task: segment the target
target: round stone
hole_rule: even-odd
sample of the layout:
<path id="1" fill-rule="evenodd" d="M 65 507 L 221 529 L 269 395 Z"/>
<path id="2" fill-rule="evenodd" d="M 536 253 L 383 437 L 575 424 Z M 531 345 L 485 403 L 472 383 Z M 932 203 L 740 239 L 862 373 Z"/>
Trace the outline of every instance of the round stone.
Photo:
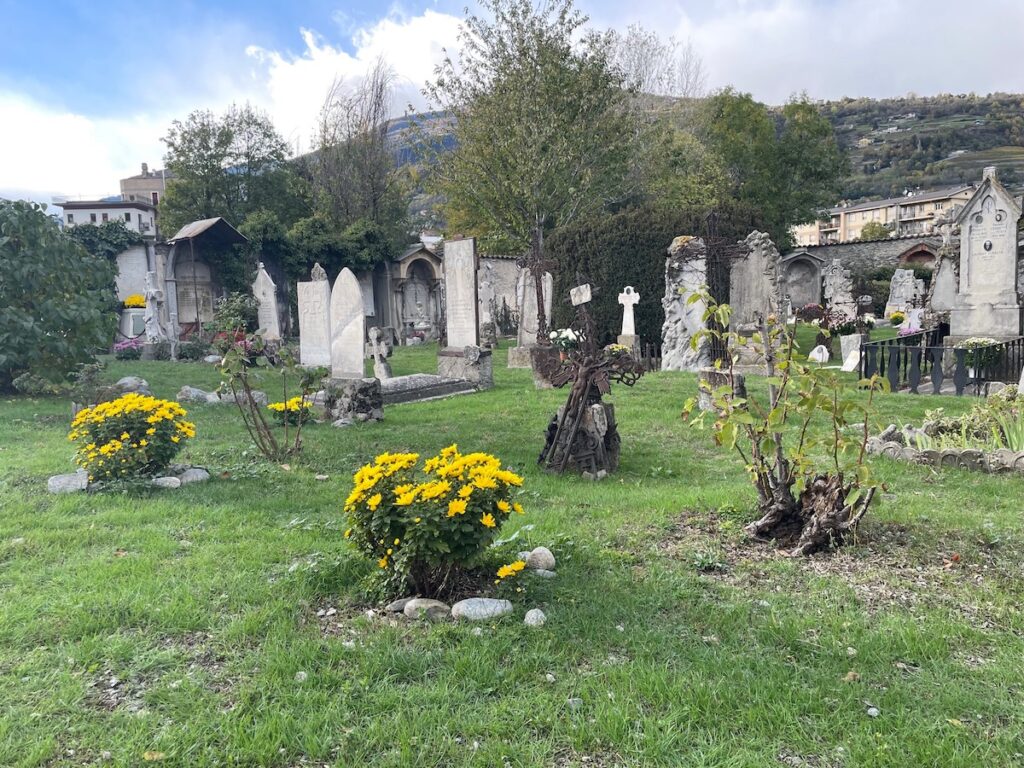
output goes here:
<path id="1" fill-rule="evenodd" d="M 546 621 L 546 615 L 539 609 L 531 609 L 526 614 L 524 620 L 524 624 L 528 626 L 538 628 L 543 626 Z"/>
<path id="2" fill-rule="evenodd" d="M 451 611 L 452 617 L 456 619 L 463 619 L 471 621 L 478 621 L 496 618 L 511 613 L 513 609 L 512 603 L 507 600 L 487 598 L 470 598 L 453 604 Z"/>
<path id="3" fill-rule="evenodd" d="M 538 569 L 551 571 L 555 569 L 556 563 L 554 555 L 548 548 L 541 546 L 531 551 L 526 560 L 526 566 L 531 569 Z"/>
<path id="4" fill-rule="evenodd" d="M 423 598 L 414 598 L 404 605 L 402 613 L 406 616 L 413 619 L 425 618 L 430 621 L 434 622 L 443 620 L 451 614 L 451 608 L 446 604 L 441 601 Z"/>

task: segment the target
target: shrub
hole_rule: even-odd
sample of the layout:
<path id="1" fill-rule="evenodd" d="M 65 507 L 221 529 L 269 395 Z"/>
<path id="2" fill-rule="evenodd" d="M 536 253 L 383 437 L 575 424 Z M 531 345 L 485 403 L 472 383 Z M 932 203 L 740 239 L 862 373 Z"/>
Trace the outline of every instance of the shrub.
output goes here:
<path id="1" fill-rule="evenodd" d="M 145 308 L 146 304 L 145 297 L 141 294 L 131 294 L 124 299 L 123 304 L 124 308 Z"/>
<path id="2" fill-rule="evenodd" d="M 68 439 L 77 444 L 77 464 L 87 470 L 90 480 L 116 480 L 152 476 L 166 469 L 186 439 L 195 437 L 194 424 L 185 420 L 187 413 L 178 403 L 135 393 L 128 393 L 114 400 L 83 409 L 73 419 Z"/>
<path id="3" fill-rule="evenodd" d="M 218 300 L 215 308 L 213 324 L 216 331 L 223 332 L 237 332 L 256 331 L 258 322 L 258 303 L 252 294 L 238 293 L 232 293 Z"/>
<path id="4" fill-rule="evenodd" d="M 272 411 L 278 423 L 295 426 L 304 423 L 311 417 L 312 402 L 300 395 L 286 401 L 270 403 L 267 408 Z"/>
<path id="5" fill-rule="evenodd" d="M 520 476 L 502 467 L 499 458 L 483 453 L 460 454 L 455 444 L 424 462 L 417 471 L 420 455 L 415 453 L 381 454 L 354 474 L 352 490 L 345 502 L 350 527 L 344 534 L 364 553 L 375 560 L 391 588 L 397 591 L 409 588 L 424 596 L 437 593 L 454 573 L 475 565 L 497 535 L 502 524 L 513 511 L 522 514 L 522 506 L 512 498 L 513 489 L 523 485 Z"/>
<path id="6" fill-rule="evenodd" d="M 113 350 L 115 358 L 119 360 L 137 360 L 141 357 L 143 342 L 140 336 L 114 343 Z"/>
<path id="7" fill-rule="evenodd" d="M 985 337 L 970 337 L 956 344 L 955 349 L 966 349 L 965 364 L 982 372 L 998 365 L 1002 358 L 1002 350 L 996 339 Z"/>
<path id="8" fill-rule="evenodd" d="M 210 349 L 209 345 L 199 340 L 192 340 L 181 343 L 178 347 L 178 355 L 179 359 L 193 361 L 200 360 L 208 354 Z"/>
<path id="9" fill-rule="evenodd" d="M 825 315 L 825 308 L 819 304 L 811 303 L 799 308 L 796 312 L 797 320 L 808 323 L 818 320 L 820 321 Z"/>

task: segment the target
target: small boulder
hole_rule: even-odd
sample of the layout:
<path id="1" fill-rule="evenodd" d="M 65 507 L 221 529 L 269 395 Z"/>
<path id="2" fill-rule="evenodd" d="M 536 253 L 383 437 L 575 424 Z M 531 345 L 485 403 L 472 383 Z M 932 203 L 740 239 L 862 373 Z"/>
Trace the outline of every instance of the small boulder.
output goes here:
<path id="1" fill-rule="evenodd" d="M 549 549 L 545 547 L 538 547 L 531 551 L 526 560 L 526 567 L 532 569 L 538 569 L 552 571 L 555 569 L 556 563 L 555 557 Z"/>
<path id="2" fill-rule="evenodd" d="M 86 470 L 79 470 L 74 473 L 56 475 L 49 478 L 47 486 L 49 492 L 55 494 L 70 493 L 87 490 L 88 484 L 88 476 Z"/>
<path id="3" fill-rule="evenodd" d="M 219 364 L 223 359 L 221 355 L 210 354 L 203 358 L 203 362 L 211 364 Z"/>
<path id="4" fill-rule="evenodd" d="M 120 378 L 112 387 L 120 394 L 135 393 L 145 395 L 151 395 L 148 382 L 140 377 L 134 376 L 128 376 Z"/>
<path id="5" fill-rule="evenodd" d="M 394 601 L 385 606 L 384 611 L 392 613 L 403 613 L 405 608 L 414 598 L 406 597 Z"/>
<path id="6" fill-rule="evenodd" d="M 158 477 L 153 479 L 152 484 L 153 485 L 160 488 L 171 489 L 177 489 L 182 485 L 182 481 L 178 477 L 165 476 L 163 477 Z"/>
<path id="7" fill-rule="evenodd" d="M 177 477 L 181 485 L 184 485 L 197 482 L 203 482 L 210 479 L 210 473 L 205 469 L 197 467 L 192 467 L 179 474 Z"/>
<path id="8" fill-rule="evenodd" d="M 425 618 L 433 622 L 441 621 L 447 618 L 451 613 L 451 608 L 446 604 L 437 600 L 422 598 L 414 598 L 406 603 L 402 611 L 405 616 L 412 619 Z"/>
<path id="9" fill-rule="evenodd" d="M 209 396 L 211 394 L 201 389 L 189 386 L 183 386 L 178 392 L 175 398 L 178 403 L 203 403 L 208 402 Z"/>
<path id="10" fill-rule="evenodd" d="M 524 624 L 528 626 L 538 628 L 543 626 L 546 621 L 546 615 L 539 609 L 532 609 L 526 612 L 524 620 Z"/>
<path id="11" fill-rule="evenodd" d="M 470 598 L 455 603 L 451 609 L 452 618 L 473 621 L 478 621 L 491 619 L 506 615 L 512 612 L 513 606 L 511 602 L 507 600 L 487 598 Z"/>
<path id="12" fill-rule="evenodd" d="M 539 578 L 550 579 L 556 577 L 556 572 L 554 571 L 543 569 L 534 569 L 530 571 L 533 575 Z"/>

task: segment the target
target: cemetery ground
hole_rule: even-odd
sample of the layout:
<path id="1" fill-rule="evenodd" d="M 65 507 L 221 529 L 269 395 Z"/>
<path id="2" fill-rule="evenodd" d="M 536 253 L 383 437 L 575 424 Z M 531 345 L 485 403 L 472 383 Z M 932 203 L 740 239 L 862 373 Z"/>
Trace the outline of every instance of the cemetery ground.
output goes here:
<path id="1" fill-rule="evenodd" d="M 211 482 L 155 492 L 47 495 L 46 478 L 71 469 L 67 401 L 18 397 L 0 400 L 0 766 L 161 765 L 588 766 L 1008 766 L 1024 764 L 1024 611 L 1024 480 L 871 459 L 885 489 L 854 543 L 835 554 L 794 561 L 744 537 L 741 526 L 754 518 L 754 493 L 736 460 L 679 419 L 682 403 L 695 392 L 695 376 L 660 372 L 612 393 L 623 444 L 621 469 L 602 483 L 549 475 L 534 465 L 548 419 L 566 393 L 534 390 L 529 371 L 506 369 L 504 348 L 495 355 L 495 389 L 471 396 L 387 408 L 384 422 L 340 429 L 311 424 L 302 455 L 285 468 L 254 459 L 236 411 L 224 406 L 190 406 L 199 433 L 179 459 L 212 469 Z M 526 517 L 511 517 L 501 537 L 526 530 L 494 555 L 495 568 L 531 546 L 548 545 L 558 560 L 556 579 L 523 577 L 514 615 L 477 625 L 369 618 L 360 580 L 374 568 L 345 544 L 342 506 L 353 470 L 381 451 L 415 450 L 429 455 L 455 441 L 465 450 L 490 451 L 524 475 Z M 218 377 L 213 365 L 110 362 L 106 376 L 142 375 L 158 397 L 172 397 L 183 384 L 213 389 Z M 967 409 L 969 399 L 883 395 L 874 426 L 920 420 L 926 408 Z M 432 369 L 434 348 L 397 349 L 395 374 Z M 524 627 L 522 613 L 537 606 L 548 615 L 543 628 Z"/>

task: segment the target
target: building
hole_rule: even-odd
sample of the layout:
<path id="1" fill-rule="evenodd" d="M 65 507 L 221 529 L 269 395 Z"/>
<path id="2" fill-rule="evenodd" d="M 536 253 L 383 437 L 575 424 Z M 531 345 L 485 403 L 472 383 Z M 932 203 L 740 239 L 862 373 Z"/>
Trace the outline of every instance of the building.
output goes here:
<path id="1" fill-rule="evenodd" d="M 166 181 L 173 178 L 173 174 L 165 170 L 150 171 L 147 163 L 141 163 L 141 174 L 125 178 L 120 180 L 121 200 L 130 201 L 146 202 L 154 206 L 158 205 L 164 194 L 166 187 Z"/>
<path id="2" fill-rule="evenodd" d="M 127 229 L 140 233 L 145 237 L 156 238 L 156 209 L 154 205 L 143 201 L 122 201 L 114 199 L 112 200 L 77 201 L 54 201 L 54 205 L 63 209 L 62 222 L 65 227 L 72 227 L 82 224 L 100 225 L 109 221 L 122 221 Z"/>
<path id="3" fill-rule="evenodd" d="M 793 227 L 794 240 L 798 246 L 812 246 L 856 241 L 860 239 L 863 228 L 870 222 L 879 223 L 887 227 L 894 238 L 927 235 L 933 232 L 935 218 L 962 207 L 972 196 L 975 189 L 974 185 L 960 185 L 938 190 L 913 193 L 899 197 L 850 205 L 841 205 L 828 210 L 828 219 Z"/>

